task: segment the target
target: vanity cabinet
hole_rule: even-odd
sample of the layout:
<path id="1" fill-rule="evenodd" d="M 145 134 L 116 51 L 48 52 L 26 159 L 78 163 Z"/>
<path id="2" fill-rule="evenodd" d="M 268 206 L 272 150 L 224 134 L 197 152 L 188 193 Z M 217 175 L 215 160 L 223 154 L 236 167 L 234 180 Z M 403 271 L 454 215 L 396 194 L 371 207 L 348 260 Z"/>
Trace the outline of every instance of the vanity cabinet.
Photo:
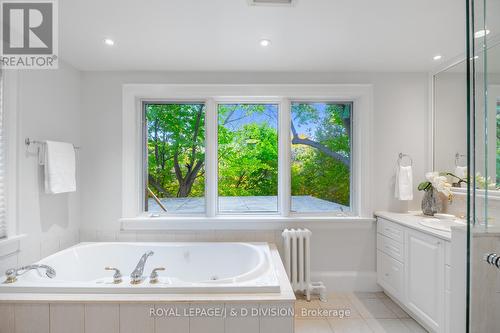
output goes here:
<path id="1" fill-rule="evenodd" d="M 449 328 L 446 308 L 449 302 L 449 283 L 445 283 L 449 276 L 450 268 L 446 253 L 449 248 L 449 241 L 430 235 L 415 229 L 379 217 L 377 228 L 377 276 L 378 284 L 383 288 L 385 292 L 395 300 L 417 320 L 432 332 L 442 333 L 447 332 Z"/>
<path id="2" fill-rule="evenodd" d="M 441 320 L 444 306 L 444 273 L 445 269 L 443 241 L 437 238 L 422 233 L 417 231 L 407 230 L 405 239 L 406 245 L 406 255 L 405 259 L 406 269 L 405 279 L 406 299 L 406 306 L 430 327 L 437 332 L 445 323 Z"/>

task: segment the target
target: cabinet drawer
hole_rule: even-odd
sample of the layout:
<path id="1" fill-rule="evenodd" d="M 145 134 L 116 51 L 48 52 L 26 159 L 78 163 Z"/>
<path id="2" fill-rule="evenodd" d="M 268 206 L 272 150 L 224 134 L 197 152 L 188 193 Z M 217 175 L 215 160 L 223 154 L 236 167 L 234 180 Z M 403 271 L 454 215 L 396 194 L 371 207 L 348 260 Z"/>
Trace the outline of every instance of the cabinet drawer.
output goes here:
<path id="1" fill-rule="evenodd" d="M 392 258 L 383 252 L 377 249 L 377 279 L 380 286 L 381 286 L 394 297 L 403 302 L 404 300 L 403 288 L 404 278 L 404 265 L 400 262 Z"/>
<path id="2" fill-rule="evenodd" d="M 398 225 L 398 224 L 391 222 L 381 218 L 379 218 L 377 224 L 377 232 L 388 237 L 402 244 L 403 244 L 404 240 L 404 231 L 403 227 Z"/>
<path id="3" fill-rule="evenodd" d="M 393 258 L 401 262 L 404 262 L 404 246 L 400 243 L 388 237 L 381 234 L 377 234 L 377 249 L 383 252 Z"/>

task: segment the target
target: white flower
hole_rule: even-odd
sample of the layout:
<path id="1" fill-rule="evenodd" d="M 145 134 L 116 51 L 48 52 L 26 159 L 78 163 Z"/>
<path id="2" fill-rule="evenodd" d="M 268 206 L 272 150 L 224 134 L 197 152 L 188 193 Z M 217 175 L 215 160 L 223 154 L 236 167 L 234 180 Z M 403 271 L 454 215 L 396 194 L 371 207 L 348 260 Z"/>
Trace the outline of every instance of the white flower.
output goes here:
<path id="1" fill-rule="evenodd" d="M 435 178 L 439 176 L 439 173 L 437 172 L 427 172 L 425 175 L 426 179 L 430 182 L 433 183 L 435 179 Z"/>
<path id="2" fill-rule="evenodd" d="M 452 186 L 448 181 L 447 177 L 445 176 L 440 176 L 439 172 L 428 172 L 425 176 L 427 180 L 431 183 L 432 187 L 437 191 L 444 194 L 445 195 L 450 199 L 452 198 L 452 194 L 451 190 Z"/>

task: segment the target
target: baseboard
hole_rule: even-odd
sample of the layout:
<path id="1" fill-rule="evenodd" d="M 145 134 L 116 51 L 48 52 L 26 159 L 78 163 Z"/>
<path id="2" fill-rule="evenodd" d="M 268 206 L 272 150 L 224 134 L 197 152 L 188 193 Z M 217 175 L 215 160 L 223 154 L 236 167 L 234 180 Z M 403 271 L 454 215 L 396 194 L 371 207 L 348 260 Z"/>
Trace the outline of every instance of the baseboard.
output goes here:
<path id="1" fill-rule="evenodd" d="M 312 282 L 321 281 L 325 284 L 328 292 L 376 292 L 382 290 L 377 283 L 377 275 L 375 271 L 314 271 L 310 273 Z"/>

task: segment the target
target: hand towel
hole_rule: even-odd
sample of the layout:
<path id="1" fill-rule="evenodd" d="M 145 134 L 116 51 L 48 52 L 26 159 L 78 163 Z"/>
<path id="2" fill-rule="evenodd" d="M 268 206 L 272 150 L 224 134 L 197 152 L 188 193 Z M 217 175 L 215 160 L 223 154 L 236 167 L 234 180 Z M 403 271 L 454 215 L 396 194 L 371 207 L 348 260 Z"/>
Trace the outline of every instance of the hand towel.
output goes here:
<path id="1" fill-rule="evenodd" d="M 76 172 L 75 153 L 73 145 L 69 143 L 47 141 L 45 147 L 45 164 L 44 168 L 45 174 L 45 192 L 49 194 L 55 194 L 59 193 L 72 192 L 76 191 Z"/>
<path id="2" fill-rule="evenodd" d="M 395 195 L 396 199 L 408 201 L 409 200 L 413 200 L 413 183 L 412 170 L 412 166 L 398 166 L 396 174 Z"/>
<path id="3" fill-rule="evenodd" d="M 456 166 L 455 170 L 454 175 L 460 178 L 465 180 L 467 176 L 467 166 Z"/>

